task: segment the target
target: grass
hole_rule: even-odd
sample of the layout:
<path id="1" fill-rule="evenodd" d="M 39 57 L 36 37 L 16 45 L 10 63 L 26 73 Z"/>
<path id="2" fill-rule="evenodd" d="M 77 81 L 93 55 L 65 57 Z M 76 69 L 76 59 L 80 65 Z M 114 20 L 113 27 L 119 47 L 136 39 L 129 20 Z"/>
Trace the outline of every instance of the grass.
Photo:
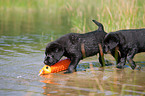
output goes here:
<path id="1" fill-rule="evenodd" d="M 96 0 L 92 1 L 88 0 L 83 1 L 83 0 L 52 0 L 43 0 L 45 1 L 39 0 L 1 0 L 0 3 L 0 23 L 0 34 L 1 34 L 10 30 L 12 31 L 12 34 L 18 34 L 20 35 L 22 30 L 27 33 L 31 33 L 29 32 L 35 33 L 37 32 L 41 34 L 43 32 L 47 32 L 48 28 L 50 28 L 54 29 L 57 33 L 63 32 L 63 34 L 71 32 L 82 33 L 84 33 L 88 31 L 94 30 L 97 28 L 91 20 L 94 19 L 101 22 L 105 27 L 105 31 L 109 32 L 121 29 L 136 28 L 141 28 L 145 26 L 145 11 L 144 0 L 113 0 Z M 62 27 L 57 27 L 60 26 Z"/>

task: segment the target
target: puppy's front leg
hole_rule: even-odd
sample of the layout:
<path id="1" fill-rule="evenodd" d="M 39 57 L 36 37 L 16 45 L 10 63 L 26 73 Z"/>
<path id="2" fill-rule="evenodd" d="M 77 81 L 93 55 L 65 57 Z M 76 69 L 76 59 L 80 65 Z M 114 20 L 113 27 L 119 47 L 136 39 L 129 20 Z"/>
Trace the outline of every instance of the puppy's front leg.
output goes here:
<path id="1" fill-rule="evenodd" d="M 69 73 L 73 73 L 74 72 L 76 67 L 78 64 L 80 60 L 79 58 L 74 58 L 70 60 L 72 61 L 71 62 L 69 66 L 67 71 L 63 73 L 65 73 L 65 74 Z"/>
<path id="2" fill-rule="evenodd" d="M 101 65 L 101 67 L 104 67 L 105 66 L 104 55 L 101 55 L 99 52 L 99 61 Z"/>
<path id="3" fill-rule="evenodd" d="M 127 61 L 128 61 L 130 65 L 133 70 L 136 68 L 136 65 L 134 61 L 133 62 L 133 58 L 137 50 L 136 49 L 132 49 L 134 50 L 129 51 L 127 57 Z"/>
<path id="4" fill-rule="evenodd" d="M 122 69 L 123 69 L 126 62 L 126 56 L 121 56 L 120 61 L 120 63 L 119 61 L 116 67 Z"/>

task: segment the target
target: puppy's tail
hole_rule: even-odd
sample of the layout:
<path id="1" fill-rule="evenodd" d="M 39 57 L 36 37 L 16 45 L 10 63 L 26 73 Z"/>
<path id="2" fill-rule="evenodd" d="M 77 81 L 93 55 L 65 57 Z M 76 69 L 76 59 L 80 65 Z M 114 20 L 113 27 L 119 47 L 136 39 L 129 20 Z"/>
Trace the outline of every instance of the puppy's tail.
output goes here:
<path id="1" fill-rule="evenodd" d="M 103 25 L 95 20 L 91 20 L 98 26 L 98 30 L 100 31 L 104 31 L 104 29 Z"/>

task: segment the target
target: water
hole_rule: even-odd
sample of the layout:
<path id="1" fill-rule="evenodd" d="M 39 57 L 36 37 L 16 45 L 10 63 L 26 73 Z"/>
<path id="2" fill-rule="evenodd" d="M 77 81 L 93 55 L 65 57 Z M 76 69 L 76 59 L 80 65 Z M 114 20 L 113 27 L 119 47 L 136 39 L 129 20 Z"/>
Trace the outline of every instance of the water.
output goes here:
<path id="1" fill-rule="evenodd" d="M 78 95 L 83 96 L 110 95 L 134 95 L 136 96 L 145 95 L 145 84 L 144 80 L 145 76 L 145 70 L 144 66 L 145 64 L 144 60 L 145 54 L 143 53 L 136 56 L 135 59 L 140 66 L 142 66 L 142 70 L 140 71 L 132 71 L 128 65 L 126 67 L 124 70 L 118 70 L 113 66 L 115 65 L 107 66 L 103 69 L 99 68 L 99 64 L 97 59 L 96 61 L 96 57 L 88 58 L 80 62 L 79 66 L 77 68 L 78 72 L 77 72 L 70 74 L 63 74 L 63 72 L 52 74 L 42 76 L 38 76 L 38 73 L 40 69 L 44 66 L 43 64 L 44 52 L 46 44 L 51 41 L 49 38 L 50 34 L 43 35 L 41 34 L 27 34 L 16 36 L 11 35 L 9 36 L 4 34 L 0 36 L 0 92 L 0 96 L 44 96 L 42 95 L 60 96 L 69 95 L 74 96 Z M 106 55 L 106 59 L 107 59 L 114 63 L 113 59 L 110 55 Z M 89 65 L 91 65 L 93 64 L 93 68 Z"/>

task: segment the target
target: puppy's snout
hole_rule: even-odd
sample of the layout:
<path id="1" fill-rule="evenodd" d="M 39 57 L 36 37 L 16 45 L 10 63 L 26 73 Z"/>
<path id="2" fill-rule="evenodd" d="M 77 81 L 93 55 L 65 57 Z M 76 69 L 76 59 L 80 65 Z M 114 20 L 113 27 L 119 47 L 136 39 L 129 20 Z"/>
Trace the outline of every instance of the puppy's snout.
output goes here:
<path id="1" fill-rule="evenodd" d="M 47 64 L 47 61 L 45 59 L 44 64 Z"/>

